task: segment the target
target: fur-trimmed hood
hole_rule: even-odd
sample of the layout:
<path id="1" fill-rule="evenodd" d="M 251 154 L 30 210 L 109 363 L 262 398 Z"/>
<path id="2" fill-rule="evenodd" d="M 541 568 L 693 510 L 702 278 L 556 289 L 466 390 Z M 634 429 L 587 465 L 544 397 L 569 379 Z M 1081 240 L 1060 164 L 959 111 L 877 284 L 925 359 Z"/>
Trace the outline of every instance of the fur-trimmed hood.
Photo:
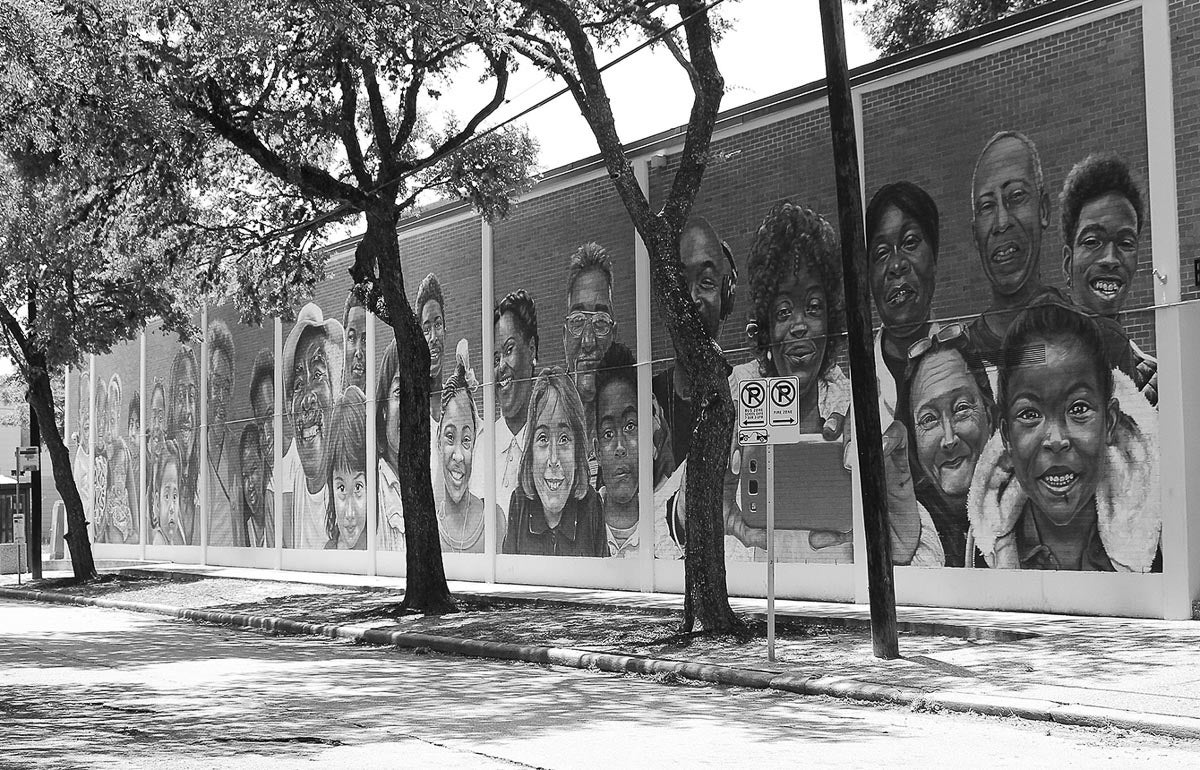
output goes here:
<path id="1" fill-rule="evenodd" d="M 1120 409 L 1111 445 L 1107 447 L 1104 472 L 1096 491 L 1099 537 L 1116 571 L 1149 572 L 1158 548 L 1162 522 L 1159 473 L 1158 414 L 1127 375 L 1114 369 L 1114 394 Z M 1020 568 L 1016 539 L 1016 528 L 1028 497 L 1015 478 L 1012 463 L 998 430 L 988 442 L 977 463 L 968 498 L 968 514 L 974 543 L 991 567 Z"/>

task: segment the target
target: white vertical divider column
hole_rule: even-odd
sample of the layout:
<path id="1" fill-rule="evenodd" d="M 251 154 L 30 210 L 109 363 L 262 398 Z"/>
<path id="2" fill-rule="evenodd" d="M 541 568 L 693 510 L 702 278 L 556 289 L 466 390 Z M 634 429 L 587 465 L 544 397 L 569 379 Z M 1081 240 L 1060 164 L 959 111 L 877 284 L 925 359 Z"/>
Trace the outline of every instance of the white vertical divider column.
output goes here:
<path id="1" fill-rule="evenodd" d="M 72 418 L 72 409 L 76 406 L 72 397 L 72 385 L 78 377 L 74 367 L 66 367 L 64 371 L 64 390 L 63 439 L 69 451 L 73 448 L 76 454 L 79 450 L 78 446 L 72 447 L 70 438 L 73 430 L 77 431 L 80 429 L 75 424 L 77 417 Z M 56 533 L 60 538 L 64 532 L 51 527 L 52 538 Z M 56 543 L 52 540 L 50 547 L 53 555 Z M 74 473 L 74 454 L 71 458 L 72 473 Z M 64 546 L 64 557 L 67 555 Z M 64 525 L 65 523 L 65 509 L 64 511 Z"/>
<path id="2" fill-rule="evenodd" d="M 139 390 L 140 396 L 139 433 L 136 439 L 139 445 L 139 538 L 141 559 L 146 561 L 147 555 L 149 514 L 150 510 L 149 489 L 147 449 L 147 416 L 149 408 L 149 395 L 147 391 L 146 357 L 147 347 L 147 337 L 144 329 L 140 337 Z"/>
<path id="3" fill-rule="evenodd" d="M 95 543 L 95 533 L 90 522 L 95 516 L 96 493 L 95 484 L 96 480 L 95 461 L 96 433 L 96 381 L 97 377 L 96 368 L 96 357 L 93 353 L 88 356 L 89 363 L 88 412 L 88 471 L 91 477 L 88 484 L 90 501 L 86 511 L 89 520 L 88 527 L 89 542 Z"/>
<path id="4" fill-rule="evenodd" d="M 496 446 L 495 417 L 496 411 L 494 355 L 494 332 L 493 328 L 494 286 L 493 266 L 494 262 L 492 228 L 485 218 L 481 218 L 481 347 L 480 378 L 483 384 L 483 395 L 482 430 L 486 430 L 487 439 L 479 444 L 487 453 L 484 464 L 484 498 L 486 581 L 493 584 L 496 579 L 496 556 L 502 533 L 497 532 L 494 512 L 496 508 Z"/>
<path id="5" fill-rule="evenodd" d="M 204 304 L 201 314 L 201 336 L 200 354 L 198 363 L 200 387 L 198 396 L 200 409 L 199 454 L 199 477 L 197 483 L 199 498 L 201 564 L 208 565 L 209 516 L 208 493 L 209 466 L 208 447 L 208 411 L 207 407 L 209 347 L 208 324 L 208 305 Z"/>
<path id="6" fill-rule="evenodd" d="M 376 559 L 378 551 L 378 470 L 377 447 L 377 426 L 375 416 L 378 408 L 377 399 L 379 395 L 376 391 L 376 318 L 373 312 L 367 311 L 366 316 L 366 372 L 365 381 L 367 408 L 366 428 L 367 490 L 368 497 L 367 516 L 368 574 L 373 576 L 378 574 Z"/>
<path id="7" fill-rule="evenodd" d="M 638 532 L 639 550 L 637 558 L 640 590 L 646 592 L 654 591 L 654 549 L 655 537 L 653 473 L 652 348 L 651 327 L 651 280 L 648 250 L 643 240 L 634 228 L 637 387 L 638 399 L 638 444 L 642 449 L 639 453 L 639 519 Z M 636 180 L 644 195 L 649 199 L 649 159 L 643 158 L 634 161 L 633 168 Z"/>
<path id="8" fill-rule="evenodd" d="M 851 470 L 853 543 L 854 563 L 853 567 L 854 583 L 854 602 L 861 604 L 869 603 L 869 580 L 867 567 L 864 508 L 861 490 L 861 470 L 857 455 L 852 453 L 853 461 Z M 858 138 L 857 147 L 858 163 L 860 171 L 860 193 L 863 201 L 868 200 L 866 193 L 866 174 L 864 140 L 864 122 L 861 92 L 852 90 L 852 100 L 856 134 Z M 848 421 L 843 428 L 853 437 L 852 423 Z"/>
<path id="9" fill-rule="evenodd" d="M 1152 250 L 1156 349 L 1159 361 L 1160 467 L 1160 492 L 1162 497 L 1163 617 L 1184 620 L 1192 617 L 1191 602 L 1200 592 L 1200 520 L 1200 481 L 1195 470 L 1200 466 L 1200 441 L 1195 432 L 1200 416 L 1194 393 L 1196 371 L 1195 332 L 1189 332 L 1187 321 L 1200 317 L 1187 306 L 1180 307 L 1181 287 L 1173 93 L 1171 38 L 1168 1 L 1152 0 L 1142 4 L 1143 47 Z"/>
<path id="10" fill-rule="evenodd" d="M 280 318 L 274 318 L 274 335 L 273 430 L 274 434 L 272 483 L 274 488 L 273 499 L 275 526 L 275 568 L 282 571 L 283 561 L 283 489 L 281 477 L 284 438 L 283 429 L 283 394 L 284 378 L 282 373 L 283 361 L 283 345 L 282 322 Z"/>

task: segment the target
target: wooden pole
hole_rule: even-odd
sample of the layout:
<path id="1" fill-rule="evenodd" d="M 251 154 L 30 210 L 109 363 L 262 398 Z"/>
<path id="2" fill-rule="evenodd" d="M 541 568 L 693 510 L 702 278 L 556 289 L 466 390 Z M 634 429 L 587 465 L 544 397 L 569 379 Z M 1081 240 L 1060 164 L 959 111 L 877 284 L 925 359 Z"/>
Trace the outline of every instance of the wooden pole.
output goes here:
<path id="1" fill-rule="evenodd" d="M 29 517 L 30 525 L 29 552 L 32 579 L 38 580 L 42 579 L 42 559 L 41 542 L 42 520 L 42 492 L 41 488 L 40 451 L 41 442 L 39 421 L 35 410 L 27 395 L 29 406 L 29 446 L 37 447 L 39 452 L 39 465 L 31 474 Z M 31 331 L 35 328 L 37 310 L 35 288 L 31 285 L 29 289 L 28 306 L 28 324 Z"/>
<path id="2" fill-rule="evenodd" d="M 820 0 L 833 150 L 846 303 L 855 434 L 857 444 L 864 515 L 869 600 L 874 654 L 883 659 L 899 658 L 893 574 L 886 504 L 886 488 L 870 310 L 870 300 L 856 131 L 845 48 L 841 0 Z"/>

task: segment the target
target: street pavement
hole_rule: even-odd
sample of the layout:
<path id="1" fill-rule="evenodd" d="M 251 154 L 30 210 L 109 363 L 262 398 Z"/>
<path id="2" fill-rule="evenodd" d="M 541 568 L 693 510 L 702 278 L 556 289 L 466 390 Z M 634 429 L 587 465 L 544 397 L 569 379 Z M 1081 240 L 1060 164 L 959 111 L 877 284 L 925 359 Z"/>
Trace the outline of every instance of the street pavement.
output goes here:
<path id="1" fill-rule="evenodd" d="M 1067 727 L 1050 723 L 863 705 L 846 701 L 563 668 L 417 653 L 316 638 L 273 636 L 116 610 L 0 600 L 0 767 L 245 768 L 345 765 L 360 767 L 736 767 L 801 764 L 811 767 L 932 767 L 986 763 L 988 767 L 1179 767 L 1200 765 L 1200 743 L 1115 730 Z"/>

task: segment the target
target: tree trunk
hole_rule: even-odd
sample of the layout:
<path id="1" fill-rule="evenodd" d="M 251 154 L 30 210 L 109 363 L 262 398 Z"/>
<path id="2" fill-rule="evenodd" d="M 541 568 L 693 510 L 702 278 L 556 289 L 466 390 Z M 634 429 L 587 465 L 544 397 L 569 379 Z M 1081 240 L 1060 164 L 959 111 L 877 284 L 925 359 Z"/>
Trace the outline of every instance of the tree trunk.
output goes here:
<path id="1" fill-rule="evenodd" d="M 368 212 L 366 232 L 356 251 L 356 259 L 352 274 L 358 283 L 378 270 L 377 285 L 395 338 L 399 365 L 400 392 L 398 474 L 401 487 L 406 547 L 406 588 L 401 610 L 430 614 L 442 614 L 457 611 L 447 584 L 441 551 L 429 463 L 430 429 L 429 348 L 405 292 L 396 231 L 399 214 L 390 212 Z"/>
<path id="2" fill-rule="evenodd" d="M 55 485 L 66 507 L 67 531 L 65 536 L 71 559 L 73 572 L 76 580 L 82 582 L 94 579 L 97 573 L 87 530 L 87 522 L 79 492 L 73 474 L 70 452 L 64 443 L 55 417 L 52 386 L 44 361 L 28 361 L 29 402 L 38 419 L 42 437 L 50 453 Z"/>
<path id="3" fill-rule="evenodd" d="M 723 493 L 735 413 L 726 373 L 729 368 L 718 346 L 705 331 L 686 285 L 679 250 L 679 233 L 673 233 L 662 216 L 653 218 L 654 235 L 646 240 L 650 261 L 653 292 L 664 312 L 676 353 L 676 366 L 681 366 L 691 386 L 690 399 L 696 407 L 688 456 L 685 495 L 685 607 L 683 631 L 691 631 L 697 621 L 704 631 L 748 635 L 748 628 L 732 610 L 728 600 L 724 547 Z"/>

